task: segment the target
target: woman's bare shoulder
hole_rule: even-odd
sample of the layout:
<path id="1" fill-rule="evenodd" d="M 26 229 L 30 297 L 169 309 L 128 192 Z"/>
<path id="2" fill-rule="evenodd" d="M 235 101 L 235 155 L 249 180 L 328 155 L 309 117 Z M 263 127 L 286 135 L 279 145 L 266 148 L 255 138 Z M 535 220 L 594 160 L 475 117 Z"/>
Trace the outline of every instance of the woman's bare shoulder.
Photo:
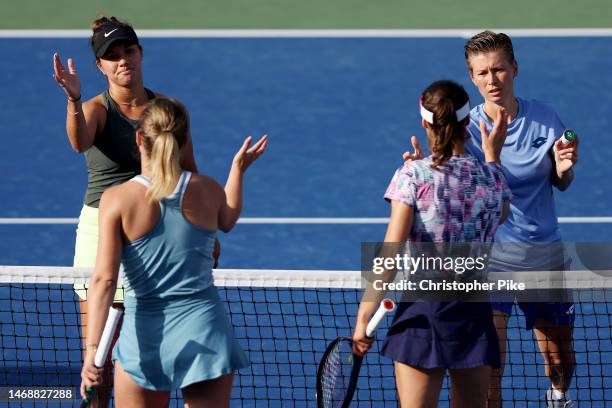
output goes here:
<path id="1" fill-rule="evenodd" d="M 223 187 L 215 180 L 211 177 L 205 175 L 197 174 L 193 174 L 190 183 L 190 187 L 194 193 L 198 195 L 201 199 L 206 200 L 214 199 L 220 202 L 225 199 L 225 192 Z"/>
<path id="2" fill-rule="evenodd" d="M 223 188 L 216 180 L 209 176 L 201 174 L 192 173 L 191 179 L 191 183 L 199 189 L 203 189 L 215 191 L 218 190 L 223 190 Z"/>

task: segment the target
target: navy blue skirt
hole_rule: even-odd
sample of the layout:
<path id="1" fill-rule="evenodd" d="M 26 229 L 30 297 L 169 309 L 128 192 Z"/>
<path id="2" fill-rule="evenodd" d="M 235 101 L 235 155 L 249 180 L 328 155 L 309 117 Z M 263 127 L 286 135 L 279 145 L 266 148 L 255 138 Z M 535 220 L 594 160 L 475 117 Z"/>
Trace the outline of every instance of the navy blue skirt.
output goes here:
<path id="1" fill-rule="evenodd" d="M 489 302 L 432 302 L 420 301 L 414 302 L 400 303 L 392 324 L 385 339 L 381 352 L 385 356 L 401 363 L 420 368 L 434 368 L 457 369 L 473 368 L 481 366 L 500 367 L 500 353 L 498 339 L 493 322 L 492 308 Z"/>

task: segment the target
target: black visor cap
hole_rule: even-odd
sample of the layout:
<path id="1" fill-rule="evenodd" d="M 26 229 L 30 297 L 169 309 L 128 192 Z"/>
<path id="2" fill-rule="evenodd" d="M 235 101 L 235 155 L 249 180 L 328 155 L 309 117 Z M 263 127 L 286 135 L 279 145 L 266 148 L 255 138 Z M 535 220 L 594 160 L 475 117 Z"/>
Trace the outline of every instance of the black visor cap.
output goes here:
<path id="1" fill-rule="evenodd" d="M 138 37 L 132 28 L 121 24 L 113 23 L 105 24 L 98 29 L 94 37 L 92 48 L 94 55 L 98 58 L 103 57 L 113 43 L 120 41 L 129 44 L 139 44 Z"/>

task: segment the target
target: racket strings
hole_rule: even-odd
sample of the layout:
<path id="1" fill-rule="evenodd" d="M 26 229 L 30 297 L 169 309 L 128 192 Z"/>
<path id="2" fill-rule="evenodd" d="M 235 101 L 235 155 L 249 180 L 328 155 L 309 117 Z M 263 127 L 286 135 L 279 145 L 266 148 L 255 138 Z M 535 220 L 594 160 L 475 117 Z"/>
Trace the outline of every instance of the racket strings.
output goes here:
<path id="1" fill-rule="evenodd" d="M 349 339 L 338 341 L 338 342 L 328 356 L 323 369 L 322 387 L 323 391 L 323 400 L 326 407 L 334 408 L 341 407 L 343 403 L 348 390 L 353 366 L 352 344 Z"/>

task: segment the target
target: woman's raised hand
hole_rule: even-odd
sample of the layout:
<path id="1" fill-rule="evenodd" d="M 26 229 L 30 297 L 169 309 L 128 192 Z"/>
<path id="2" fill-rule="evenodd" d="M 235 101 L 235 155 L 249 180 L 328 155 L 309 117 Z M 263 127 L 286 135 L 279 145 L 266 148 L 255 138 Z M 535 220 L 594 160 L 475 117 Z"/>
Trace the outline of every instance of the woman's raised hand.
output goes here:
<path id="1" fill-rule="evenodd" d="M 493 162 L 501 164 L 500 155 L 507 135 L 508 121 L 508 115 L 506 109 L 499 107 L 497 111 L 497 115 L 490 133 L 487 131 L 485 122 L 481 119 L 480 122 L 480 127 L 482 139 L 482 148 L 485 155 L 485 160 L 488 162 Z"/>
<path id="2" fill-rule="evenodd" d="M 407 152 L 403 153 L 403 157 L 404 161 L 411 161 L 420 160 L 424 158 L 423 153 L 421 148 L 418 142 L 418 140 L 415 135 L 411 136 L 411 143 L 413 147 L 414 151 L 414 153 L 410 153 L 410 151 L 405 151 Z"/>
<path id="3" fill-rule="evenodd" d="M 242 172 L 246 171 L 249 166 L 261 156 L 264 152 L 267 145 L 268 140 L 267 135 L 263 135 L 254 145 L 250 146 L 253 139 L 251 136 L 247 137 L 239 150 L 236 154 L 233 160 L 233 166 L 236 166 L 238 170 Z"/>
<path id="4" fill-rule="evenodd" d="M 58 53 L 54 53 L 53 58 L 53 64 L 54 72 L 53 77 L 60 86 L 65 92 L 68 98 L 74 101 L 79 100 L 81 96 L 80 91 L 81 91 L 79 79 L 72 58 L 68 58 L 67 62 L 68 68 L 67 70 L 62 63 Z"/>

